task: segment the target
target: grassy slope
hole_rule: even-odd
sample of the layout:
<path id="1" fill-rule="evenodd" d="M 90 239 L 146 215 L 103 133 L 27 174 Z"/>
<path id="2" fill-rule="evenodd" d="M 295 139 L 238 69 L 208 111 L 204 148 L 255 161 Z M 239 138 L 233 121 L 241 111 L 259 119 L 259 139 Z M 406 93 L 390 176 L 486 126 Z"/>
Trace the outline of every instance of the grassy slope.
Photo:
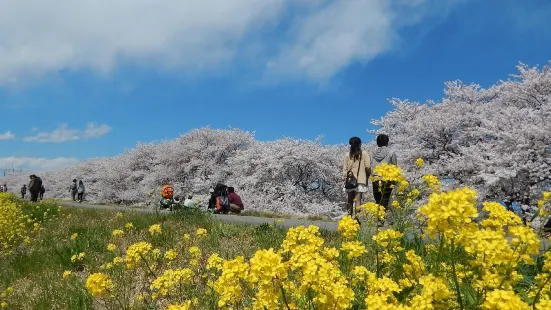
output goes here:
<path id="1" fill-rule="evenodd" d="M 148 227 L 153 224 L 161 224 L 164 230 L 163 237 L 155 240 L 154 246 L 163 249 L 173 248 L 184 233 L 192 233 L 199 227 L 207 229 L 209 233 L 204 245 L 209 254 L 216 252 L 226 258 L 232 258 L 238 255 L 249 257 L 259 248 L 279 247 L 285 235 L 285 230 L 270 225 L 254 226 L 232 224 L 216 221 L 204 214 L 184 214 L 180 213 L 165 215 L 125 213 L 117 217 L 115 212 L 78 209 L 67 209 L 62 211 L 61 219 L 48 222 L 40 234 L 34 239 L 30 247 L 7 259 L 0 260 L 0 291 L 9 286 L 13 287 L 14 293 L 9 299 L 11 309 L 92 309 L 92 299 L 88 294 L 84 285 L 86 276 L 90 273 L 99 271 L 99 266 L 105 263 L 106 259 L 114 254 L 107 252 L 106 245 L 113 241 L 112 233 L 113 229 L 122 229 L 125 223 L 131 222 L 135 227 L 134 232 L 121 241 L 128 245 L 134 242 L 148 239 Z M 87 253 L 82 267 L 71 264 L 71 256 L 81 252 Z M 337 239 L 337 235 L 333 233 L 324 233 L 328 243 Z M 62 280 L 62 275 L 65 270 L 72 270 L 75 276 Z M 73 233 L 80 234 L 75 240 L 70 240 Z"/>

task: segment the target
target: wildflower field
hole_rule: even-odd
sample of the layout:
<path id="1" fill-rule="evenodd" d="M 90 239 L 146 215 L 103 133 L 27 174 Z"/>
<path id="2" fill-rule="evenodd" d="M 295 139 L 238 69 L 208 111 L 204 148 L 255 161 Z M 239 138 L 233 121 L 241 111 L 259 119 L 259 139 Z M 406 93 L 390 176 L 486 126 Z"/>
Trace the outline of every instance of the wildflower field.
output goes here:
<path id="1" fill-rule="evenodd" d="M 438 178 L 426 174 L 418 185 L 409 184 L 397 166 L 381 165 L 375 171 L 379 176 L 373 182 L 393 181 L 394 195 L 388 214 L 377 204 L 369 202 L 360 207 L 362 225 L 349 215 L 340 220 L 337 232 L 320 231 L 316 226 L 281 229 L 275 221 L 273 225 L 251 226 L 222 223 L 203 213 L 195 212 L 154 215 L 87 210 L 59 209 L 54 201 L 35 204 L 20 201 L 8 194 L 0 194 L 0 240 L 1 244 L 0 287 L 2 308 L 13 309 L 397 309 L 551 309 L 551 253 L 546 250 L 534 228 L 522 225 L 521 218 L 494 202 L 486 202 L 479 210 L 476 192 L 466 187 L 441 193 Z M 538 217 L 545 217 L 550 207 L 550 193 L 542 193 Z M 378 228 L 377 221 L 384 217 L 393 223 L 391 227 Z M 426 201 L 419 209 L 415 204 L 425 197 Z"/>

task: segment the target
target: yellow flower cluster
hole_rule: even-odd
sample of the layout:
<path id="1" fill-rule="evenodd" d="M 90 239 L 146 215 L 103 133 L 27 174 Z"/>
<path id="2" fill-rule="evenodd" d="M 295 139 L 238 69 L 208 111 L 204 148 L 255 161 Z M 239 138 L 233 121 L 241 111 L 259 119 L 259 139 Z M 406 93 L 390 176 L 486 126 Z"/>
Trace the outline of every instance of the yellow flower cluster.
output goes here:
<path id="1" fill-rule="evenodd" d="M 132 269 L 136 267 L 141 261 L 146 260 L 151 257 L 151 251 L 153 247 L 150 243 L 144 242 L 140 242 L 130 245 L 127 250 L 126 253 L 125 261 L 127 268 Z"/>
<path id="2" fill-rule="evenodd" d="M 176 305 L 169 305 L 167 308 L 167 310 L 190 310 L 191 308 L 191 301 L 188 300 L 182 304 Z"/>
<path id="3" fill-rule="evenodd" d="M 358 258 L 367 252 L 367 251 L 364 245 L 359 241 L 346 241 L 348 242 L 343 242 L 341 247 L 342 251 L 347 252 L 347 258 L 349 259 L 353 259 Z"/>
<path id="4" fill-rule="evenodd" d="M 422 177 L 422 178 L 426 185 L 431 189 L 435 191 L 439 191 L 441 184 L 439 179 L 435 176 L 431 174 L 427 174 Z"/>
<path id="5" fill-rule="evenodd" d="M 357 221 L 350 216 L 344 216 L 338 223 L 338 231 L 341 232 L 342 236 L 346 239 L 352 239 L 356 237 L 358 231 L 359 231 L 360 227 Z"/>
<path id="6" fill-rule="evenodd" d="M 476 205 L 476 192 L 468 188 L 461 188 L 455 190 L 443 193 L 434 193 L 429 196 L 429 200 L 427 204 L 419 209 L 420 213 L 424 215 L 428 218 L 428 224 L 427 231 L 433 238 L 437 232 L 442 233 L 445 238 L 452 238 L 458 233 L 465 233 L 472 232 L 476 227 L 473 223 L 473 219 L 478 216 Z"/>
<path id="7" fill-rule="evenodd" d="M 119 237 L 124 236 L 124 231 L 120 229 L 115 229 L 117 230 L 113 230 L 112 233 L 113 237 Z"/>
<path id="8" fill-rule="evenodd" d="M 103 273 L 95 273 L 90 275 L 87 279 L 86 283 L 86 287 L 92 296 L 97 297 L 102 297 L 108 294 L 113 288 L 113 283 L 110 279 L 109 276 Z"/>
<path id="9" fill-rule="evenodd" d="M 207 236 L 207 230 L 203 228 L 198 228 L 196 231 L 196 236 L 202 238 Z"/>
<path id="10" fill-rule="evenodd" d="M 424 160 L 421 158 L 416 159 L 416 163 L 415 161 L 417 167 L 420 168 L 422 168 L 425 164 Z"/>
<path id="11" fill-rule="evenodd" d="M 84 252 L 80 252 L 82 253 L 77 253 L 79 254 L 72 255 L 71 260 L 72 263 L 75 263 L 83 261 L 86 255 Z"/>
<path id="12" fill-rule="evenodd" d="M 12 253 L 14 248 L 23 244 L 29 244 L 34 233 L 38 232 L 41 228 L 38 219 L 33 219 L 28 215 L 24 213 L 18 204 L 19 203 L 16 197 L 10 193 L 0 193 L 0 256 L 8 255 Z M 44 220 L 51 215 L 47 208 L 43 213 Z M 36 206 L 37 211 L 42 212 L 43 208 L 39 205 Z"/>
<path id="13" fill-rule="evenodd" d="M 188 268 L 172 270 L 171 269 L 165 270 L 163 274 L 155 279 L 151 285 L 151 289 L 159 293 L 164 296 L 172 293 L 178 290 L 182 286 L 187 284 L 191 284 L 194 274 L 192 270 Z"/>
<path id="14" fill-rule="evenodd" d="M 378 164 L 375 168 L 373 172 L 373 181 L 380 181 L 401 182 L 406 182 L 406 179 L 401 168 L 396 165 L 386 163 Z"/>
<path id="15" fill-rule="evenodd" d="M 484 302 L 483 308 L 489 310 L 528 310 L 530 309 L 529 305 L 522 301 L 520 297 L 512 290 L 493 290 L 488 293 Z"/>
<path id="16" fill-rule="evenodd" d="M 363 204 L 358 207 L 358 211 L 359 211 L 363 213 L 379 220 L 383 220 L 385 218 L 386 214 L 384 207 L 374 202 L 368 202 L 364 204 Z"/>
<path id="17" fill-rule="evenodd" d="M 154 224 L 149 227 L 149 233 L 152 235 L 158 235 L 162 233 L 162 229 L 160 225 L 158 224 Z"/>

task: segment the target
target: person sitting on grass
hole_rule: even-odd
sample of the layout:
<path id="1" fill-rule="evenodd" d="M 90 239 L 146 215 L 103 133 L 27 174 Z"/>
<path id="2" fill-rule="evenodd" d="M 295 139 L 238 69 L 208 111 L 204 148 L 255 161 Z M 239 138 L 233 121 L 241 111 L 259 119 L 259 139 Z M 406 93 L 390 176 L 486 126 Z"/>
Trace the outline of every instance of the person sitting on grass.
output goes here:
<path id="1" fill-rule="evenodd" d="M 228 195 L 228 199 L 230 204 L 229 207 L 231 212 L 234 213 L 239 214 L 244 208 L 244 206 L 240 197 L 240 196 L 235 193 L 235 189 L 232 187 L 228 187 L 227 189 Z"/>
<path id="2" fill-rule="evenodd" d="M 185 206 L 183 207 L 190 208 L 195 206 L 194 200 L 193 202 L 192 197 L 193 199 L 192 195 L 189 195 L 184 201 L 183 205 Z"/>

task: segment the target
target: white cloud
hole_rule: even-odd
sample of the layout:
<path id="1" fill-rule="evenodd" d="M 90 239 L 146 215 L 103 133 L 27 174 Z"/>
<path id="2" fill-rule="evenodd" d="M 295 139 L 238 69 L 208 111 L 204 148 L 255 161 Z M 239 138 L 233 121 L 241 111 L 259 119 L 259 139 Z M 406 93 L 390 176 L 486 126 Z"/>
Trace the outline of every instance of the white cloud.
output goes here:
<path id="1" fill-rule="evenodd" d="M 60 157 L 48 159 L 48 158 L 17 157 L 16 157 L 0 157 L 0 168 L 6 168 L 4 167 L 19 169 L 34 171 L 41 171 L 54 170 L 58 169 L 63 168 L 77 164 L 79 161 L 78 159 L 69 157 Z"/>
<path id="2" fill-rule="evenodd" d="M 59 143 L 84 139 L 101 137 L 111 131 L 111 127 L 105 124 L 97 125 L 95 123 L 91 123 L 83 130 L 70 129 L 67 124 L 61 124 L 58 128 L 51 132 L 41 132 L 34 136 L 26 137 L 23 140 L 27 142 L 40 142 L 44 143 L 48 142 L 55 143 Z"/>
<path id="3" fill-rule="evenodd" d="M 12 140 L 16 138 L 14 134 L 10 131 L 8 131 L 4 133 L 0 133 L 0 141 L 3 140 Z"/>
<path id="4" fill-rule="evenodd" d="M 242 57 L 263 63 L 269 62 L 269 73 L 297 75 L 316 80 L 329 78 L 351 63 L 368 61 L 392 47 L 394 38 L 401 27 L 420 22 L 435 3 L 441 8 L 462 0 L 331 0 L 228 0 L 220 1 L 162 0 L 120 0 L 116 1 L 96 0 L 17 0 L 0 0 L 0 28 L 11 31 L 0 31 L 0 84 L 23 83 L 30 78 L 37 78 L 64 70 L 91 70 L 101 73 L 109 73 L 121 63 L 188 71 L 212 69 Z M 251 57 L 251 49 L 256 54 Z"/>
<path id="5" fill-rule="evenodd" d="M 94 123 L 89 123 L 83 133 L 83 137 L 88 138 L 95 138 L 100 137 L 106 134 L 111 131 L 112 128 L 109 126 L 104 124 L 98 125 Z"/>

